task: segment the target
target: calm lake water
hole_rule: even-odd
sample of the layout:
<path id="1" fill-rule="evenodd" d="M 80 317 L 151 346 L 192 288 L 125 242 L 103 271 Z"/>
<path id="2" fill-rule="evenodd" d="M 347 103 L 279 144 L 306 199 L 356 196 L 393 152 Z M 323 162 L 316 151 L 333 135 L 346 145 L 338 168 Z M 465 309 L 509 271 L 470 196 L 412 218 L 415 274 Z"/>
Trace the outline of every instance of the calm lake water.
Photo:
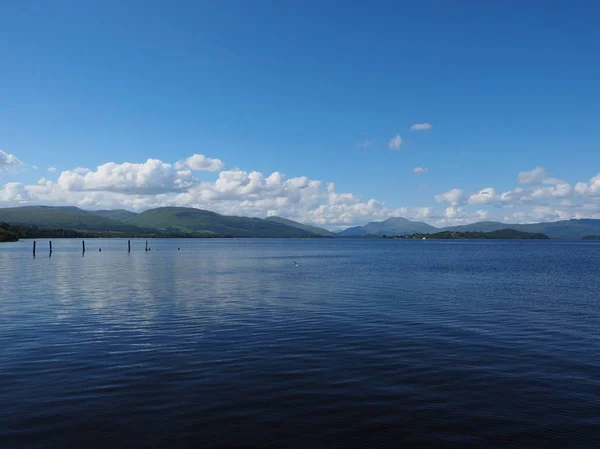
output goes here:
<path id="1" fill-rule="evenodd" d="M 598 448 L 600 443 L 600 244 L 593 242 L 529 241 L 249 240 L 151 240 L 151 252 L 145 253 L 143 240 L 134 240 L 130 255 L 125 240 L 87 240 L 87 253 L 82 257 L 80 240 L 54 240 L 54 254 L 48 258 L 46 241 L 38 241 L 37 258 L 32 258 L 30 241 L 0 245 L 0 444 L 1 448 L 292 447 L 525 447 Z"/>

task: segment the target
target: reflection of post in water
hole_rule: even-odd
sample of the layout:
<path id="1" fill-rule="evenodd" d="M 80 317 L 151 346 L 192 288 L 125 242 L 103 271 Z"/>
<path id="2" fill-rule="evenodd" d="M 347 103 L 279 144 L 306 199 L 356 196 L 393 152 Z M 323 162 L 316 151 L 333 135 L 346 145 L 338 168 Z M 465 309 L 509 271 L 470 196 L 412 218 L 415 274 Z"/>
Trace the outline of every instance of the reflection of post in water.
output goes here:
<path id="1" fill-rule="evenodd" d="M 36 242 L 34 239 L 33 244 L 33 257 L 35 257 L 36 253 Z"/>

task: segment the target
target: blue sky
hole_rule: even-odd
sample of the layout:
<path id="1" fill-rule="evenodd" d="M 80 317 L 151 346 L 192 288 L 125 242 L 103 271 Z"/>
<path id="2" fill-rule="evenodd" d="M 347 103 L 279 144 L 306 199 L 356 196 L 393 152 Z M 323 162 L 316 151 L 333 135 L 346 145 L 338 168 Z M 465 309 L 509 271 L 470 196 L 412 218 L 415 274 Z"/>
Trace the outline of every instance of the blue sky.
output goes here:
<path id="1" fill-rule="evenodd" d="M 73 204 L 92 209 L 120 205 L 136 210 L 161 205 L 185 205 L 244 215 L 278 214 L 335 228 L 400 215 L 439 224 L 489 219 L 529 221 L 600 215 L 600 5 L 595 2 L 440 2 L 299 2 L 249 1 L 199 2 L 111 1 L 97 2 L 3 2 L 0 23 L 0 177 L 0 206 L 27 204 Z M 518 184 L 518 174 L 540 166 L 545 174 L 526 184 Z M 205 166 L 180 162 L 197 153 L 223 163 Z M 285 182 L 305 177 L 322 183 L 320 190 L 301 181 Z M 431 130 L 411 131 L 412 124 L 431 124 Z M 458 189 L 463 193 L 452 201 L 442 193 Z M 393 137 L 401 136 L 400 149 L 388 148 Z M 484 188 L 490 201 L 471 199 Z M 268 177 L 275 171 L 285 176 L 282 180 Z M 427 168 L 426 173 L 414 174 L 415 167 Z M 148 158 L 162 162 L 146 167 Z"/>

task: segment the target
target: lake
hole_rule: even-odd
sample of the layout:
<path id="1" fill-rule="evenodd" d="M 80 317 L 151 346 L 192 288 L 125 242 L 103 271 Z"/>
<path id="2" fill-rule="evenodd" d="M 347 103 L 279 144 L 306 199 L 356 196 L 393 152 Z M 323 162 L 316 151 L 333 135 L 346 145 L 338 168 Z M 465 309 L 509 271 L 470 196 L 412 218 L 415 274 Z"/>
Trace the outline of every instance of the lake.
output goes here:
<path id="1" fill-rule="evenodd" d="M 267 447 L 272 448 L 367 447 L 598 447 L 600 439 L 600 242 L 566 241 L 456 241 L 204 239 L 150 240 L 150 252 L 144 252 L 144 240 L 132 240 L 132 252 L 127 254 L 127 240 L 86 240 L 87 252 L 82 257 L 80 240 L 55 240 L 53 257 L 48 257 L 46 240 L 37 242 L 37 258 L 31 256 L 31 241 L 0 244 L 0 447 L 25 448 Z"/>

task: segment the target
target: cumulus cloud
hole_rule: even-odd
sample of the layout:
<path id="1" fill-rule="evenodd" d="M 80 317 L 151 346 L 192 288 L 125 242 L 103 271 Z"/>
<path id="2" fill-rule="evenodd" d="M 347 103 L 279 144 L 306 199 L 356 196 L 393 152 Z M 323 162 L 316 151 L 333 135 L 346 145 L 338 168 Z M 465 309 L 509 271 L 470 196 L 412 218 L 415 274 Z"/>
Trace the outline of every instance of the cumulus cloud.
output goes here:
<path id="1" fill-rule="evenodd" d="M 391 139 L 390 140 L 388 144 L 388 147 L 392 150 L 400 150 L 401 146 L 403 142 L 401 137 L 399 136 L 401 135 L 397 135 Z"/>
<path id="2" fill-rule="evenodd" d="M 236 169 L 224 170 L 222 161 L 194 155 L 174 163 L 153 159 L 138 163 L 105 163 L 93 169 L 78 167 L 60 173 L 57 180 L 42 177 L 34 184 L 11 182 L 0 188 L 0 203 L 2 207 L 28 204 L 73 205 L 89 209 L 124 208 L 136 211 L 165 206 L 195 207 L 230 215 L 258 216 L 279 215 L 295 220 L 335 229 L 364 224 L 370 221 L 381 221 L 393 216 L 401 216 L 415 220 L 422 220 L 438 226 L 463 224 L 488 219 L 509 222 L 526 222 L 572 218 L 600 218 L 600 172 L 586 182 L 579 182 L 573 186 L 561 180 L 537 175 L 528 178 L 542 179 L 541 183 L 519 187 L 501 193 L 490 187 L 473 192 L 456 188 L 434 196 L 439 206 L 403 207 L 393 208 L 375 199 L 364 199 L 351 192 L 340 192 L 333 183 L 309 178 L 305 176 L 287 177 L 281 172 L 265 173 Z M 215 170 L 219 172 L 215 180 L 207 181 L 194 177 L 194 171 Z"/>
<path id="3" fill-rule="evenodd" d="M 439 203 L 446 203 L 452 206 L 457 206 L 463 202 L 464 198 L 464 191 L 460 189 L 455 188 L 443 193 L 434 196 L 434 199 Z"/>
<path id="4" fill-rule="evenodd" d="M 17 157 L 0 149 L 0 171 L 11 171 L 16 169 L 24 165 Z"/>
<path id="5" fill-rule="evenodd" d="M 171 164 L 155 159 L 150 159 L 142 163 L 105 163 L 92 170 L 80 167 L 62 172 L 56 182 L 42 177 L 36 184 L 7 183 L 0 191 L 1 206 L 33 204 L 70 205 L 92 208 L 124 208 L 137 211 L 164 206 L 196 207 L 230 215 L 258 216 L 277 215 L 334 229 L 347 227 L 406 213 L 406 208 L 391 209 L 381 202 L 374 199 L 364 200 L 351 193 L 337 191 L 335 184 L 326 183 L 303 176 L 288 178 L 278 171 L 267 175 L 257 171 L 246 171 L 237 169 L 220 171 L 215 181 L 202 181 L 195 178 L 190 167 L 196 167 L 194 159 L 189 158 L 179 163 Z"/>
<path id="6" fill-rule="evenodd" d="M 512 204 L 517 203 L 523 200 L 527 196 L 525 193 L 525 189 L 521 188 L 516 188 L 516 189 L 504 192 L 501 194 L 499 199 L 501 203 L 506 204 Z"/>
<path id="7" fill-rule="evenodd" d="M 47 171 L 50 172 L 56 172 L 57 168 L 53 166 L 49 167 L 48 167 Z"/>
<path id="8" fill-rule="evenodd" d="M 25 185 L 21 183 L 17 182 L 10 182 L 5 184 L 3 189 L 0 192 L 0 201 L 12 203 L 16 203 L 26 201 L 30 199 L 29 193 Z"/>
<path id="9" fill-rule="evenodd" d="M 494 188 L 490 187 L 481 190 L 476 193 L 471 195 L 468 200 L 468 203 L 477 205 L 490 204 L 498 200 L 498 196 L 496 193 Z"/>
<path id="10" fill-rule="evenodd" d="M 565 181 L 558 178 L 549 177 L 547 178 L 542 180 L 542 184 L 551 185 L 561 184 L 565 183 Z"/>
<path id="11" fill-rule="evenodd" d="M 366 140 L 356 143 L 356 146 L 362 148 L 368 148 L 373 146 L 373 141 L 368 139 L 364 139 Z"/>
<path id="12" fill-rule="evenodd" d="M 518 175 L 517 182 L 520 184 L 539 184 L 543 182 L 548 176 L 547 170 L 542 167 L 538 166 L 533 169 L 529 171 L 521 171 Z"/>
<path id="13" fill-rule="evenodd" d="M 142 193 L 151 194 L 182 191 L 193 186 L 197 182 L 190 170 L 179 170 L 172 165 L 156 159 L 149 159 L 143 163 L 128 163 L 118 164 L 110 162 L 99 166 L 95 171 L 87 171 L 81 168 L 71 171 L 64 171 L 59 175 L 58 184 L 64 191 L 101 191 L 131 193 Z"/>
<path id="14" fill-rule="evenodd" d="M 419 124 L 413 124 L 410 128 L 411 130 L 416 131 L 426 131 L 432 129 L 432 125 L 428 123 L 421 123 Z"/>
<path id="15" fill-rule="evenodd" d="M 573 190 L 571 186 L 567 183 L 563 183 L 565 182 L 549 187 L 545 187 L 536 189 L 531 192 L 531 198 L 542 198 L 544 197 L 549 198 L 567 198 L 572 196 Z"/>
<path id="16" fill-rule="evenodd" d="M 600 198 L 600 173 L 591 178 L 589 182 L 578 182 L 575 186 L 574 190 L 578 195 L 587 197 L 596 198 Z"/>
<path id="17" fill-rule="evenodd" d="M 189 168 L 194 171 L 203 171 L 214 172 L 222 170 L 225 164 L 219 159 L 208 158 L 201 154 L 193 154 L 193 155 L 184 160 L 180 161 L 175 164 L 176 168 L 179 169 Z"/>
<path id="18" fill-rule="evenodd" d="M 415 167 L 414 169 L 413 167 L 413 172 L 418 175 L 421 174 L 426 173 L 429 169 L 425 167 Z"/>
<path id="19" fill-rule="evenodd" d="M 453 206 L 450 206 L 446 208 L 445 213 L 445 217 L 448 218 L 456 218 L 461 215 L 463 214 L 463 212 L 462 208 Z"/>
<path id="20" fill-rule="evenodd" d="M 434 214 L 434 208 L 430 207 L 416 207 L 414 213 L 413 218 L 418 219 L 426 219 L 430 217 Z"/>

